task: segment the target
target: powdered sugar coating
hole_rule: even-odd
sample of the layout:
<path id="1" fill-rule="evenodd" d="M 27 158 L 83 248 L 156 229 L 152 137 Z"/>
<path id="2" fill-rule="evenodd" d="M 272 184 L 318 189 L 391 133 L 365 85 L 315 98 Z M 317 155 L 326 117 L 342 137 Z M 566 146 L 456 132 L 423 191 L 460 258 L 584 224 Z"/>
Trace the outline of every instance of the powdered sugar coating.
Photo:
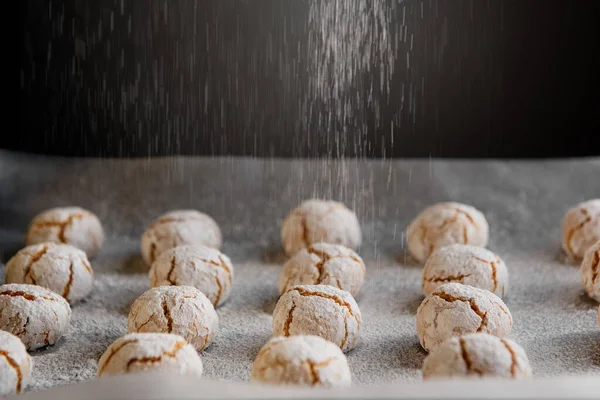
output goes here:
<path id="1" fill-rule="evenodd" d="M 136 299 L 131 308 L 128 320 L 128 329 L 130 333 L 140 332 L 174 333 L 181 336 L 198 351 L 205 349 L 211 342 L 218 329 L 219 323 L 218 317 L 210 300 L 199 290 L 190 286 L 161 286 L 149 290 Z"/>
<path id="2" fill-rule="evenodd" d="M 360 226 L 355 213 L 347 208 L 344 204 L 338 202 L 314 199 L 310 199 L 303 202 L 289 214 L 283 222 L 281 234 L 282 243 L 286 253 L 291 256 L 300 250 L 306 248 L 312 244 L 320 242 L 342 245 L 354 250 L 361 244 L 362 238 Z"/>
<path id="3" fill-rule="evenodd" d="M 154 220 L 144 233 L 141 240 L 141 250 L 143 258 L 147 264 L 152 264 L 164 251 L 178 246 L 187 245 L 201 245 L 218 249 L 221 247 L 222 237 L 219 227 L 215 221 L 209 216 L 195 210 L 176 210 L 167 213 Z"/>
<path id="4" fill-rule="evenodd" d="M 586 251 L 600 239 L 600 199 L 594 199 L 580 203 L 567 211 L 563 219 L 562 228 L 562 245 L 564 250 L 572 259 L 579 260 L 583 258 Z"/>
<path id="5" fill-rule="evenodd" d="M 194 348 L 179 335 L 164 333 L 132 333 L 119 338 L 108 347 L 99 360 L 97 373 L 99 377 L 141 372 L 165 372 L 186 375 L 201 376 L 203 371 L 203 365 L 200 357 Z"/>
<path id="6" fill-rule="evenodd" d="M 416 317 L 418 338 L 423 348 L 428 351 L 433 351 L 442 343 L 451 337 L 480 332 L 492 334 L 501 338 L 507 336 L 512 328 L 513 320 L 509 310 L 501 299 L 489 291 L 458 283 L 446 283 L 436 289 L 424 299 L 417 311 Z"/>
<path id="7" fill-rule="evenodd" d="M 4 396 L 21 393 L 29 383 L 31 379 L 32 365 L 32 360 L 25 347 L 19 338 L 6 331 L 0 331 L 0 396 Z"/>
<path id="8" fill-rule="evenodd" d="M 180 286 L 192 286 L 197 288 L 209 298 L 213 305 L 217 307 L 225 302 L 229 296 L 231 290 L 234 272 L 230 259 L 218 250 L 205 246 L 186 245 L 167 250 L 153 263 L 149 272 L 149 279 L 152 287 L 173 285 Z"/>
<path id="9" fill-rule="evenodd" d="M 299 335 L 290 337 L 274 337 L 260 350 L 252 366 L 251 382 L 275 385 L 290 385 L 331 388 L 351 385 L 351 374 L 345 355 L 336 345 L 320 337 L 307 335 Z"/>
<path id="10" fill-rule="evenodd" d="M 6 266 L 5 283 L 21 283 L 38 285 L 53 291 L 72 303 L 85 297 L 90 293 L 93 285 L 93 272 L 85 252 L 69 245 L 56 244 L 50 242 L 27 246 L 10 259 Z"/>
<path id="11" fill-rule="evenodd" d="M 435 204 L 426 208 L 412 221 L 407 230 L 408 250 L 417 261 L 424 263 L 433 251 L 444 246 L 457 243 L 483 247 L 487 246 L 489 235 L 489 227 L 485 216 L 478 210 L 471 206 L 454 202 L 445 202 Z"/>
<path id="12" fill-rule="evenodd" d="M 580 267 L 581 280 L 587 294 L 596 301 L 600 302 L 600 240 L 586 251 L 584 258 Z"/>
<path id="13" fill-rule="evenodd" d="M 351 295 L 356 296 L 363 284 L 366 272 L 364 262 L 354 251 L 344 246 L 324 243 L 311 244 L 308 248 L 299 251 L 285 263 L 281 272 L 279 282 L 279 290 L 281 295 L 296 285 L 308 285 L 315 284 L 330 285 L 348 291 Z"/>
<path id="14" fill-rule="evenodd" d="M 273 313 L 273 336 L 312 335 L 319 336 L 339 346 L 344 353 L 357 346 L 362 320 L 360 309 L 350 293 L 328 285 L 301 285 L 294 287 L 280 298 Z"/>
<path id="15" fill-rule="evenodd" d="M 19 337 L 28 350 L 34 350 L 38 348 L 56 343 L 66 331 L 70 323 L 71 315 L 71 309 L 68 303 L 64 298 L 53 292 L 40 286 L 25 284 L 5 284 L 0 286 L 0 329 L 11 333 Z"/>
<path id="16" fill-rule="evenodd" d="M 435 250 L 428 259 L 423 270 L 422 285 L 423 292 L 427 295 L 444 283 L 456 282 L 487 290 L 501 297 L 505 296 L 508 285 L 508 272 L 505 264 L 502 259 L 492 252 L 481 247 L 459 244 L 452 244 Z"/>
<path id="17" fill-rule="evenodd" d="M 96 215 L 89 211 L 79 207 L 61 207 L 47 210 L 35 216 L 30 225 L 26 235 L 26 244 L 30 245 L 48 242 L 71 245 L 85 252 L 89 258 L 95 256 L 102 246 L 104 241 L 104 232 L 100 221 Z"/>
<path id="18" fill-rule="evenodd" d="M 523 348 L 509 339 L 502 339 L 495 336 L 483 333 L 475 333 L 448 339 L 425 359 L 422 372 L 424 379 L 447 378 L 507 378 L 516 379 L 530 377 L 532 373 L 529 361 Z"/>

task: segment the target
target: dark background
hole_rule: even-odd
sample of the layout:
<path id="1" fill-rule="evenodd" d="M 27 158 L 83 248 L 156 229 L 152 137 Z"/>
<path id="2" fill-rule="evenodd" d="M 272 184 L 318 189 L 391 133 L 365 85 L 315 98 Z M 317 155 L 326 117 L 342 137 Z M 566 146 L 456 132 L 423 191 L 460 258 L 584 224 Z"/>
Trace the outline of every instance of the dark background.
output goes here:
<path id="1" fill-rule="evenodd" d="M 406 1 L 393 9 L 388 29 L 398 50 L 388 96 L 379 89 L 380 64 L 358 77 L 349 95 L 361 95 L 351 103 L 351 122 L 345 126 L 307 117 L 308 111 L 324 116 L 332 105 L 308 101 L 308 77 L 313 56 L 308 27 L 309 2 L 292 0 L 229 1 L 153 0 L 111 0 L 83 1 L 31 0 L 21 2 L 20 110 L 18 134 L 3 133 L 1 147 L 24 151 L 79 156 L 137 156 L 183 154 L 207 155 L 218 154 L 293 157 L 305 156 L 430 157 L 546 157 L 600 155 L 599 92 L 600 2 L 544 0 L 442 0 Z M 405 28 L 413 37 L 413 47 L 397 38 Z M 405 60 L 410 51 L 410 68 Z"/>

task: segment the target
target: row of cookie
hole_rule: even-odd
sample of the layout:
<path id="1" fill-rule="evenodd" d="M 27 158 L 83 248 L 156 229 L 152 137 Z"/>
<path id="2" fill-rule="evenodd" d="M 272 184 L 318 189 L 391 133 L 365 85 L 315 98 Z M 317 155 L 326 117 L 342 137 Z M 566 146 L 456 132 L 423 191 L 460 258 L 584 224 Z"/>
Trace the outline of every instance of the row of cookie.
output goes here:
<path id="1" fill-rule="evenodd" d="M 459 243 L 485 247 L 489 238 L 489 227 L 485 216 L 474 207 L 454 202 L 444 202 L 427 207 L 410 224 L 407 229 L 408 250 L 417 261 L 424 263 L 435 249 L 454 243 Z M 286 217 L 282 225 L 281 236 L 283 247 L 289 256 L 317 242 L 340 244 L 355 250 L 361 243 L 362 236 L 359 222 L 354 212 L 339 202 L 311 199 L 303 202 Z M 165 214 L 153 221 L 141 237 L 142 255 L 148 264 L 152 264 L 158 255 L 167 249 L 187 244 L 220 248 L 222 241 L 221 232 L 216 222 L 208 215 L 192 210 L 177 210 Z M 64 207 L 46 210 L 33 218 L 26 235 L 26 245 L 48 242 L 70 244 L 85 251 L 92 258 L 100 249 L 104 240 L 104 232 L 100 221 L 93 213 L 78 207 Z M 566 212 L 562 224 L 562 247 L 572 259 L 581 260 L 588 248 L 600 239 L 600 199 L 593 199 L 576 205 Z"/>
<path id="2" fill-rule="evenodd" d="M 358 341 L 361 317 L 358 306 L 349 293 L 328 285 L 297 286 L 280 299 L 274 312 L 273 323 L 274 337 L 260 351 L 253 365 L 251 381 L 274 384 L 332 387 L 348 385 L 351 379 L 347 361 L 342 351 L 352 349 Z M 531 373 L 525 352 L 515 342 L 499 337 L 508 334 L 512 325 L 510 314 L 498 297 L 489 292 L 456 283 L 443 284 L 424 300 L 417 313 L 419 339 L 424 347 L 432 352 L 424 361 L 423 378 L 468 376 L 523 377 Z M 101 357 L 97 367 L 99 376 L 155 370 L 201 376 L 204 367 L 197 351 L 206 348 L 218 328 L 218 318 L 209 300 L 194 287 L 170 286 L 151 289 L 134 302 L 129 317 L 129 332 L 144 331 L 157 333 L 133 333 L 116 340 Z M 34 285 L 11 284 L 0 286 L 0 307 L 17 321 L 27 315 L 19 337 L 0 331 L 0 395 L 20 392 L 30 380 L 32 362 L 21 339 L 49 344 L 56 341 L 69 323 L 71 309 L 63 298 L 48 290 Z M 186 336 L 191 344 L 181 335 L 157 332 L 175 332 Z M 600 325 L 600 307 L 597 319 Z"/>
<path id="3" fill-rule="evenodd" d="M 424 263 L 434 250 L 447 245 L 457 243 L 486 247 L 489 237 L 489 226 L 484 215 L 474 207 L 454 202 L 444 202 L 427 207 L 407 227 L 407 241 L 409 253 L 418 261 Z M 317 242 L 340 244 L 355 250 L 362 242 L 361 228 L 355 213 L 339 202 L 311 199 L 303 202 L 284 219 L 281 232 L 282 245 L 289 256 Z M 165 250 L 182 245 L 202 245 L 219 249 L 222 242 L 221 232 L 216 222 L 208 215 L 192 210 L 178 210 L 169 212 L 154 220 L 142 235 L 141 248 L 144 259 L 149 265 Z M 78 207 L 64 207 L 47 210 L 34 217 L 26 234 L 26 245 L 48 242 L 70 244 L 85 251 L 92 258 L 100 249 L 104 240 L 104 232 L 100 221 L 93 213 Z M 577 204 L 565 213 L 562 224 L 562 246 L 566 253 L 575 260 L 581 260 L 588 248 L 600 239 L 600 199 L 594 199 Z"/>

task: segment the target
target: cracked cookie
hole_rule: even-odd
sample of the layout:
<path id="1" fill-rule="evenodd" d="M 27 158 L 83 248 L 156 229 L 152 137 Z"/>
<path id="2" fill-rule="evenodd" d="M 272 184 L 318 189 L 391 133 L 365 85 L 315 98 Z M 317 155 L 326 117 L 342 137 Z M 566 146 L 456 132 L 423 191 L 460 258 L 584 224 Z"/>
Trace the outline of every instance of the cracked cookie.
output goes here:
<path id="1" fill-rule="evenodd" d="M 62 207 L 49 209 L 35 216 L 30 225 L 26 234 L 26 244 L 30 245 L 48 242 L 71 245 L 85 252 L 90 258 L 97 254 L 104 242 L 104 232 L 100 221 L 96 215 L 86 210 L 79 207 Z"/>
<path id="2" fill-rule="evenodd" d="M 281 272 L 279 282 L 280 295 L 286 292 L 294 286 L 301 285 L 330 285 L 348 291 L 351 295 L 356 296 L 363 284 L 366 270 L 363 260 L 352 250 L 344 246 L 322 243 L 311 244 L 308 248 L 301 250 L 285 263 Z"/>
<path id="3" fill-rule="evenodd" d="M 505 296 L 508 285 L 508 274 L 506 266 L 502 259 L 492 252 L 483 248 L 469 245 L 453 244 L 435 250 L 427 260 L 423 270 L 422 287 L 424 294 L 428 295 L 439 286 L 445 283 L 456 282 L 487 290 L 501 297 Z"/>
<path id="4" fill-rule="evenodd" d="M 568 210 L 563 218 L 562 227 L 562 247 L 569 257 L 576 260 L 580 260 L 584 257 L 586 250 L 600 240 L 600 199 L 595 199 L 583 202 Z"/>
<path id="5" fill-rule="evenodd" d="M 489 228 L 488 223 L 484 215 L 474 207 L 454 202 L 443 202 L 428 207 L 419 214 L 410 224 L 407 230 L 407 243 L 410 254 L 420 263 L 424 263 L 433 251 L 444 246 L 457 243 L 483 247 L 487 246 L 489 235 Z"/>
<path id="6" fill-rule="evenodd" d="M 21 393 L 29 383 L 31 379 L 32 364 L 32 360 L 21 340 L 17 337 L 8 332 L 0 331 L 0 396 L 6 396 Z"/>
<path id="7" fill-rule="evenodd" d="M 532 375 L 530 364 L 525 352 L 522 347 L 510 340 L 483 333 L 475 333 L 448 339 L 425 359 L 422 372 L 424 379 L 447 378 L 505 378 L 516 379 L 528 377 Z"/>
<path id="8" fill-rule="evenodd" d="M 280 298 L 273 312 L 273 336 L 312 335 L 319 336 L 339 346 L 344 353 L 357 346 L 361 325 L 361 312 L 353 297 L 347 292 L 329 285 L 300 285 L 292 288 Z"/>
<path id="9" fill-rule="evenodd" d="M 416 318 L 417 333 L 422 347 L 428 351 L 433 351 L 443 342 L 452 337 L 479 332 L 492 334 L 501 338 L 507 336 L 512 328 L 513 320 L 509 310 L 501 299 L 489 291 L 457 283 L 447 283 L 440 286 L 424 299 L 417 311 Z"/>
<path id="10" fill-rule="evenodd" d="M 149 272 L 149 279 L 152 287 L 165 286 L 192 286 L 198 289 L 207 296 L 215 307 L 224 303 L 229 296 L 231 290 L 233 277 L 233 267 L 229 258 L 216 249 L 205 246 L 186 245 L 173 248 L 162 253 L 152 265 Z"/>
<path id="11" fill-rule="evenodd" d="M 282 243 L 286 253 L 291 256 L 300 250 L 308 247 L 312 244 L 320 242 L 342 245 L 354 250 L 361 244 L 362 236 L 360 226 L 355 213 L 340 202 L 311 199 L 303 202 L 288 215 L 283 222 L 281 234 Z"/>
<path id="12" fill-rule="evenodd" d="M 142 235 L 141 244 L 141 250 L 143 258 L 147 264 L 151 265 L 164 251 L 178 246 L 187 245 L 202 245 L 217 249 L 221 247 L 222 238 L 220 229 L 216 222 L 209 216 L 195 210 L 176 210 L 167 213 L 154 220 Z"/>
<path id="13" fill-rule="evenodd" d="M 337 345 L 320 337 L 307 335 L 300 335 L 289 337 L 275 337 L 265 344 L 258 354 L 252 366 L 251 382 L 273 385 L 307 386 L 328 388 L 349 386 L 351 382 L 351 376 L 346 357 Z"/>
<path id="14" fill-rule="evenodd" d="M 5 283 L 21 283 L 37 285 L 49 289 L 65 298 L 68 302 L 72 303 L 87 296 L 92 289 L 93 281 L 93 272 L 87 257 L 83 251 L 69 245 L 64 245 L 49 242 L 40 244 L 31 245 L 21 250 L 9 260 L 6 266 Z"/>
<path id="15" fill-rule="evenodd" d="M 201 376 L 203 371 L 202 361 L 196 350 L 179 335 L 163 333 L 132 333 L 119 338 L 111 344 L 99 359 L 97 377 L 143 372 L 162 372 L 177 373 L 181 375 L 188 375 Z"/>
<path id="16" fill-rule="evenodd" d="M 71 315 L 71 309 L 68 302 L 61 296 L 41 286 L 26 284 L 5 284 L 0 286 L 0 329 L 11 333 L 20 338 L 28 350 L 33 350 L 56 343 L 66 331 L 70 323 Z"/>
<path id="17" fill-rule="evenodd" d="M 600 240 L 592 246 L 586 252 L 580 268 L 581 281 L 588 295 L 593 299 L 600 302 Z"/>
<path id="18" fill-rule="evenodd" d="M 173 333 L 181 336 L 198 351 L 201 351 L 209 345 L 218 329 L 219 322 L 218 317 L 210 300 L 199 290 L 190 286 L 161 286 L 149 290 L 136 299 L 131 308 L 128 319 L 128 329 L 130 333 L 139 332 Z"/>

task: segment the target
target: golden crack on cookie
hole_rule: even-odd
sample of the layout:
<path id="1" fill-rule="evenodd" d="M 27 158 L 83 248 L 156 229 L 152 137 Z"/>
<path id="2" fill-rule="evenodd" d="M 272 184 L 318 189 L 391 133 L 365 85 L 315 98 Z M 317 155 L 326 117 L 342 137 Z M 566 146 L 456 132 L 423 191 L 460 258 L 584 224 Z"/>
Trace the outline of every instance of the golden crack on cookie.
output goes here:
<path id="1" fill-rule="evenodd" d="M 346 308 L 349 314 L 356 320 L 359 325 L 360 323 L 360 318 L 356 315 L 352 309 L 352 307 L 349 303 L 342 300 L 335 296 L 317 292 L 312 292 L 300 287 L 295 287 L 293 290 L 297 291 L 301 296 L 305 296 L 309 297 L 312 296 L 324 298 L 332 300 L 340 306 Z"/>
<path id="2" fill-rule="evenodd" d="M 316 363 L 311 360 L 306 360 L 305 363 L 308 367 L 311 378 L 311 386 L 315 386 L 318 384 L 322 384 L 320 377 L 319 370 L 327 366 L 331 362 L 336 359 L 332 357 L 318 363 Z"/>
<path id="3" fill-rule="evenodd" d="M 456 213 L 449 217 L 444 219 L 440 225 L 433 227 L 433 231 L 437 234 L 445 229 L 449 225 L 455 223 L 458 219 L 460 215 L 464 215 L 471 224 L 477 229 L 477 225 L 474 220 L 469 213 L 465 211 L 458 208 L 451 208 Z M 419 223 L 419 228 L 421 232 L 421 242 L 424 247 L 427 243 L 428 251 L 428 256 L 435 250 L 435 246 L 433 242 L 429 240 L 429 236 L 430 232 L 429 229 L 425 223 L 425 219 L 423 217 Z M 469 244 L 467 228 L 466 224 L 462 226 L 462 238 L 463 244 Z"/>
<path id="4" fill-rule="evenodd" d="M 344 318 L 344 327 L 345 333 L 344 331 L 344 336 L 340 344 L 340 348 L 344 348 L 344 346 L 346 343 L 348 339 L 349 332 L 348 327 L 348 319 L 346 318 Z"/>
<path id="5" fill-rule="evenodd" d="M 160 356 L 152 357 L 146 357 L 138 358 L 136 357 L 129 360 L 126 366 L 126 371 L 129 371 L 133 364 L 149 364 L 161 361 L 163 357 L 175 358 L 179 350 L 184 347 L 187 343 L 184 341 L 179 341 L 174 344 L 173 348 L 169 351 L 163 351 Z"/>
<path id="6" fill-rule="evenodd" d="M 592 216 L 589 215 L 588 211 L 584 208 L 580 208 L 579 210 L 583 215 L 585 217 L 584 220 L 569 230 L 566 241 L 566 245 L 568 252 L 572 257 L 576 256 L 572 248 L 571 244 L 573 237 L 577 231 L 581 230 L 588 223 L 592 220 Z"/>
<path id="7" fill-rule="evenodd" d="M 429 282 L 442 282 L 457 281 L 461 281 L 465 278 L 470 276 L 473 274 L 458 274 L 456 275 L 450 275 L 443 277 L 435 277 L 423 278 L 424 281 Z"/>
<path id="8" fill-rule="evenodd" d="M 290 337 L 290 329 L 293 318 L 293 313 L 296 307 L 296 303 L 292 302 L 292 305 L 288 313 L 288 316 L 284 324 L 283 330 L 284 336 L 288 337 L 289 335 Z"/>
<path id="9" fill-rule="evenodd" d="M 220 254 L 218 258 L 220 263 L 221 264 L 215 263 L 212 264 L 215 265 L 219 267 L 225 271 L 226 272 L 229 283 L 231 286 L 232 280 L 232 274 L 230 269 L 227 265 L 227 263 L 223 260 Z"/>
<path id="10" fill-rule="evenodd" d="M 481 376 L 483 372 L 473 367 L 473 364 L 468 352 L 466 348 L 466 343 L 465 339 L 461 337 L 459 340 L 461 351 L 461 356 L 465 364 L 467 371 L 468 374 L 472 372 L 477 374 Z"/>
<path id="11" fill-rule="evenodd" d="M 501 342 L 510 354 L 511 360 L 511 366 L 510 371 L 511 377 L 515 377 L 516 373 L 517 363 L 517 358 L 516 354 L 508 342 L 503 339 L 500 339 Z"/>
<path id="12" fill-rule="evenodd" d="M 98 371 L 98 375 L 102 375 L 103 372 L 109 364 L 113 357 L 125 346 L 129 344 L 137 343 L 140 340 L 136 339 L 130 339 L 123 342 L 117 347 L 113 349 L 102 366 L 100 367 Z"/>
<path id="13" fill-rule="evenodd" d="M 7 351 L 1 350 L 0 351 L 0 356 L 3 356 L 7 361 L 11 368 L 13 368 L 17 376 L 16 391 L 16 393 L 20 393 L 22 388 L 22 384 L 23 376 L 21 369 L 18 363 L 11 357 L 10 356 Z"/>
<path id="14" fill-rule="evenodd" d="M 48 245 L 44 245 L 42 249 L 32 257 L 29 263 L 26 267 L 24 271 L 24 280 L 26 280 L 28 276 L 34 283 L 35 285 L 35 280 L 31 274 L 31 268 L 36 262 L 40 260 L 43 255 L 48 251 L 49 247 Z"/>
<path id="15" fill-rule="evenodd" d="M 472 311 L 481 318 L 481 322 L 479 328 L 478 326 L 477 332 L 482 332 L 485 327 L 487 327 L 488 320 L 486 312 L 483 312 L 475 302 L 475 299 L 471 298 L 458 297 L 448 294 L 444 292 L 437 292 L 433 294 L 433 295 L 447 302 L 452 303 L 458 301 L 464 302 L 468 303 Z"/>
<path id="16" fill-rule="evenodd" d="M 497 288 L 498 284 L 497 277 L 497 268 L 496 263 L 500 263 L 501 259 L 498 259 L 494 261 L 490 261 L 477 257 L 473 257 L 474 259 L 484 263 L 490 265 L 491 269 L 491 279 L 493 280 L 493 284 L 494 284 L 492 292 L 495 292 Z"/>
<path id="17" fill-rule="evenodd" d="M 15 332 L 15 336 L 21 337 L 21 335 L 24 335 L 27 331 L 27 327 L 29 323 L 29 315 L 28 317 L 27 315 L 26 320 L 21 329 L 22 330 L 16 333 Z"/>
<path id="18" fill-rule="evenodd" d="M 174 223 L 194 221 L 199 221 L 205 219 L 201 216 L 199 215 L 193 216 L 195 215 L 190 215 L 186 217 L 162 217 L 157 220 L 150 225 L 149 230 L 154 229 L 158 226 L 161 225 L 169 223 Z"/>
<path id="19" fill-rule="evenodd" d="M 492 276 L 491 276 L 494 283 L 493 290 L 491 291 L 495 292 L 498 286 L 497 275 L 497 271 L 496 262 L 500 262 L 497 260 L 495 261 L 490 262 L 490 264 L 492 271 Z"/>
<path id="20" fill-rule="evenodd" d="M 93 275 L 93 270 L 92 272 L 91 266 L 90 264 L 82 260 L 82 263 L 83 265 L 90 275 Z"/>
<path id="21" fill-rule="evenodd" d="M 329 295 L 323 293 L 315 292 L 311 292 L 299 287 L 296 287 L 292 290 L 296 290 L 301 296 L 305 296 L 309 297 L 312 296 L 319 297 L 332 300 L 337 304 L 342 307 L 346 309 L 348 314 L 349 314 L 356 320 L 357 324 L 357 329 L 360 329 L 360 319 L 354 312 L 350 304 L 335 296 Z M 347 321 L 347 317 L 344 318 L 345 334 L 340 345 L 340 348 L 343 348 L 347 340 L 349 334 L 348 330 Z"/>
<path id="22" fill-rule="evenodd" d="M 315 255 L 319 257 L 319 261 L 315 265 L 318 272 L 318 276 L 316 280 L 315 285 L 322 283 L 325 278 L 326 274 L 325 266 L 330 260 L 335 259 L 350 259 L 356 262 L 360 265 L 364 277 L 365 274 L 365 267 L 363 263 L 359 261 L 356 257 L 349 255 L 330 255 L 324 251 L 318 250 L 311 245 L 307 249 L 308 253 Z M 339 279 L 335 278 L 339 288 L 343 289 L 339 282 Z"/>
<path id="23" fill-rule="evenodd" d="M 43 299 L 51 301 L 56 301 L 56 299 L 50 297 L 44 296 L 36 296 L 22 291 L 18 291 L 6 290 L 8 291 L 0 292 L 0 296 L 5 295 L 3 296 L 18 297 L 22 297 L 27 300 L 30 301 L 34 301 L 38 299 Z"/>
<path id="24" fill-rule="evenodd" d="M 163 313 L 167 321 L 167 332 L 171 334 L 173 327 L 173 320 L 171 315 L 170 310 L 167 304 L 166 298 L 163 297 L 162 302 L 162 307 Z"/>
<path id="25" fill-rule="evenodd" d="M 69 277 L 67 282 L 64 288 L 62 296 L 63 297 L 68 300 L 68 298 L 73 281 L 73 277 L 74 273 L 73 268 L 73 263 L 71 260 L 69 267 Z"/>
<path id="26" fill-rule="evenodd" d="M 156 258 L 156 252 L 157 246 L 154 240 L 151 244 L 150 249 L 150 254 L 149 256 L 150 260 L 150 264 L 153 264 Z"/>
<path id="27" fill-rule="evenodd" d="M 155 314 L 152 314 L 148 319 L 148 320 L 140 325 L 139 324 L 136 329 L 139 333 L 143 327 L 144 327 L 152 321 Z M 134 320 L 136 320 L 137 316 L 137 314 L 135 318 L 134 316 Z"/>
<path id="28" fill-rule="evenodd" d="M 176 265 L 176 258 L 174 255 L 171 260 L 170 266 L 170 270 L 169 271 L 166 278 L 168 282 L 172 285 L 176 285 L 176 281 L 173 277 L 172 275 L 173 275 Z"/>
<path id="29" fill-rule="evenodd" d="M 214 266 L 224 271 L 227 276 L 227 279 L 230 286 L 232 283 L 232 274 L 230 269 L 222 258 L 221 256 L 218 256 L 219 262 L 209 259 L 196 258 L 200 261 Z M 215 276 L 215 281 L 218 287 L 218 292 L 215 300 L 212 304 L 216 307 L 220 300 L 224 289 L 218 273 L 215 270 L 214 278 Z"/>
<path id="30" fill-rule="evenodd" d="M 498 302 L 494 302 L 494 304 L 498 306 L 501 311 L 509 318 L 510 324 L 512 327 L 513 321 L 512 316 L 508 309 L 502 304 Z"/>
<path id="31" fill-rule="evenodd" d="M 67 238 L 66 240 L 65 233 L 66 229 L 73 221 L 77 219 L 82 219 L 89 215 L 86 213 L 74 213 L 69 215 L 65 221 L 41 221 L 32 223 L 32 224 L 28 232 L 29 232 L 33 229 L 36 229 L 48 227 L 58 227 L 59 229 L 57 236 L 58 240 L 62 243 L 67 243 Z"/>
<path id="32" fill-rule="evenodd" d="M 216 307 L 218 304 L 222 295 L 223 289 L 222 283 L 221 282 L 218 276 L 218 274 L 215 274 L 215 279 L 218 289 L 218 290 L 214 303 L 212 304 Z"/>

